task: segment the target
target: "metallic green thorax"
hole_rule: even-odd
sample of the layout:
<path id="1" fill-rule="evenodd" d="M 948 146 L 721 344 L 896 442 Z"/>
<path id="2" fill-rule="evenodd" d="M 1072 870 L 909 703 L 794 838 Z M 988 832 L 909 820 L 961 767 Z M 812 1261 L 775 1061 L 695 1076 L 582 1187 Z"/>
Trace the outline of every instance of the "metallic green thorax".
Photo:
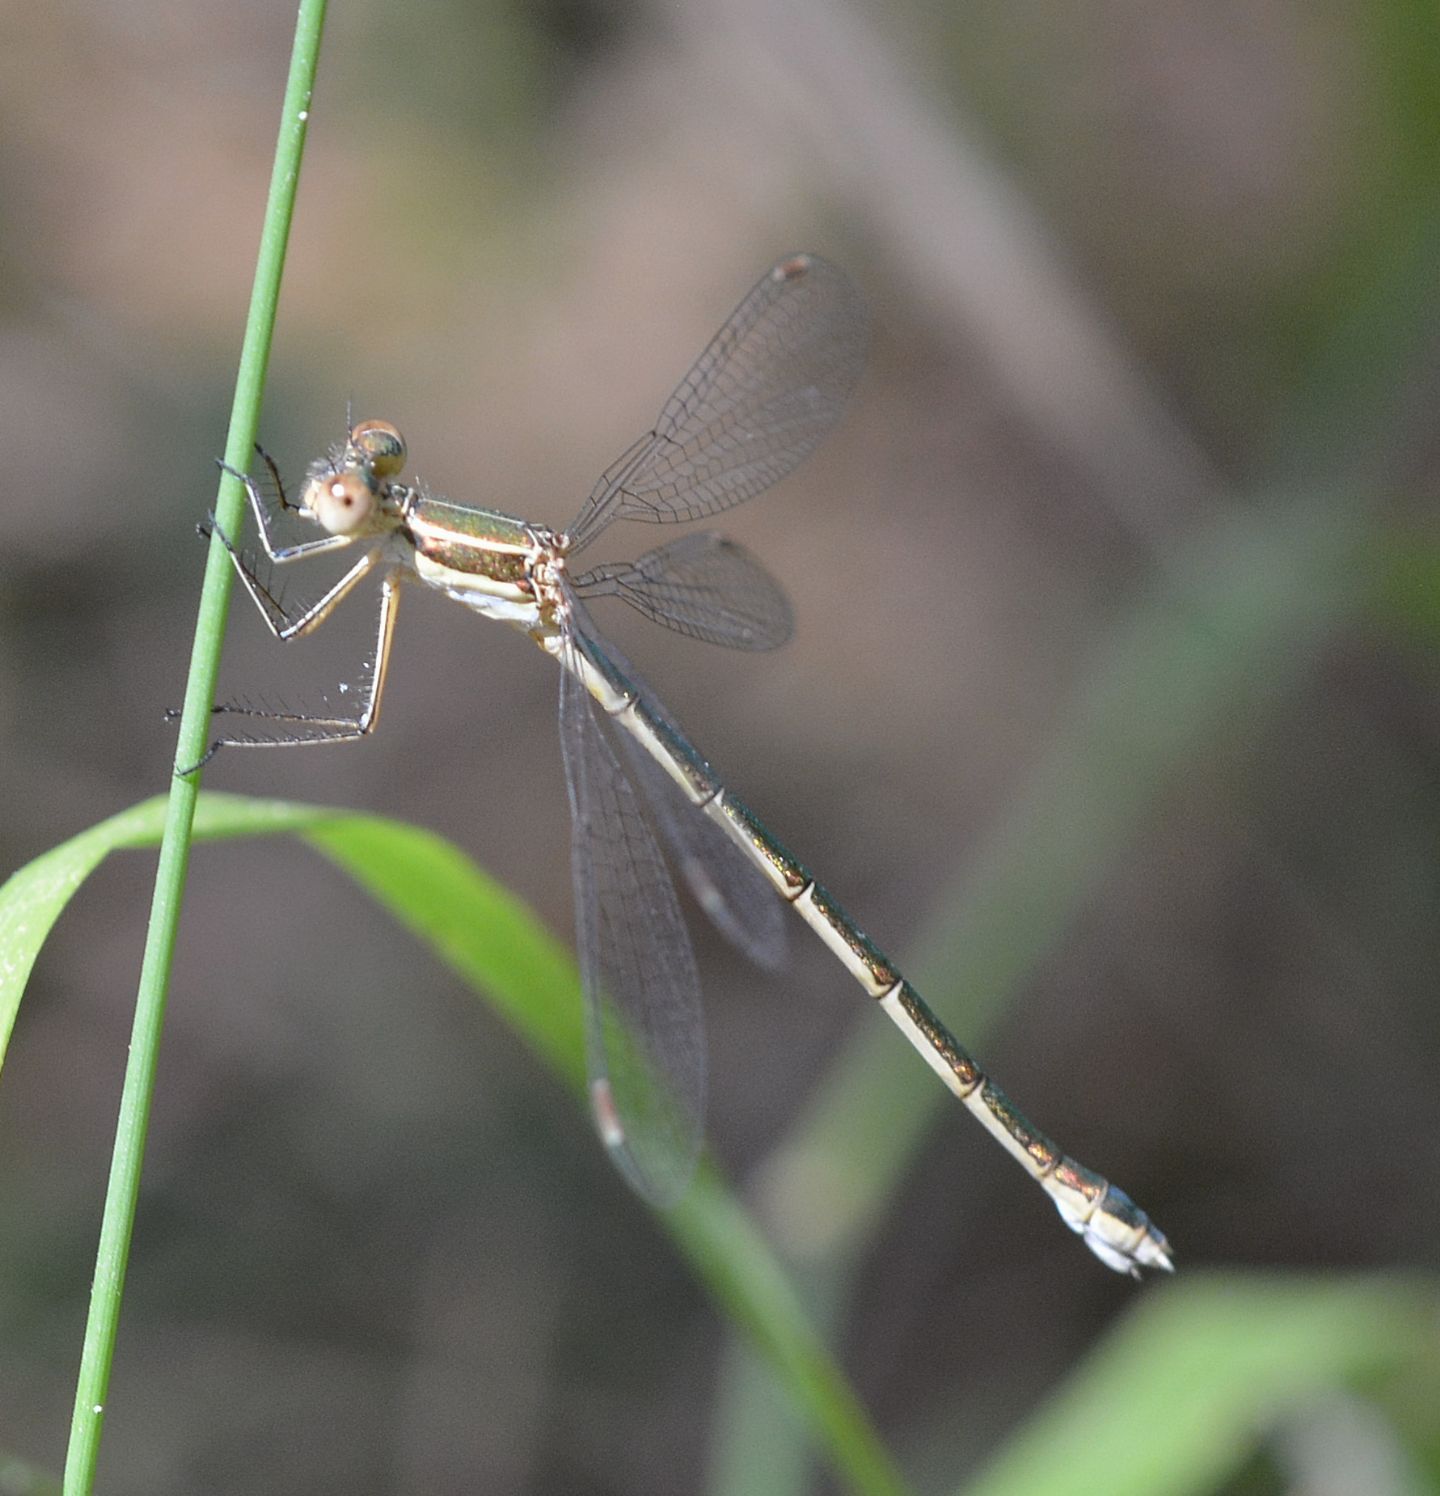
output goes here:
<path id="1" fill-rule="evenodd" d="M 498 512 L 454 504 L 421 495 L 408 508 L 405 522 L 419 556 L 452 571 L 518 585 L 526 581 L 528 564 L 537 552 L 537 537 L 532 529 L 516 519 Z"/>

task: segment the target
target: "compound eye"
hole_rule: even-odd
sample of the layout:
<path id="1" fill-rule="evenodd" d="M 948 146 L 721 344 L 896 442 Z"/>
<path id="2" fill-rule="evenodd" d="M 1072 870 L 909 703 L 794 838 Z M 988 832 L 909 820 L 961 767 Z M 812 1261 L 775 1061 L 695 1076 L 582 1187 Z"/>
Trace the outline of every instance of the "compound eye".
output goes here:
<path id="1" fill-rule="evenodd" d="M 405 442 L 397 427 L 388 421 L 368 420 L 356 424 L 350 432 L 349 445 L 377 478 L 386 479 L 394 477 L 403 469 L 407 455 Z"/>
<path id="2" fill-rule="evenodd" d="M 337 472 L 314 478 L 307 484 L 302 500 L 321 526 L 332 535 L 352 534 L 361 529 L 372 517 L 376 508 L 376 496 L 373 485 L 366 474 L 358 468 L 345 468 Z"/>

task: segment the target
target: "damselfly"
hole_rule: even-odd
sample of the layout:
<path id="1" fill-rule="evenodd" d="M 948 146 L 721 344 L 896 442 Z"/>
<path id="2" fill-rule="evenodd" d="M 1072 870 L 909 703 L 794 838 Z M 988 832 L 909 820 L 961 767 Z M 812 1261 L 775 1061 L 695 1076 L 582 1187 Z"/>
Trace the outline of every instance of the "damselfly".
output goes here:
<path id="1" fill-rule="evenodd" d="M 223 539 L 245 587 L 277 639 L 292 640 L 320 626 L 364 577 L 379 574 L 378 634 L 351 715 L 308 715 L 231 705 L 215 708 L 237 724 L 211 746 L 324 744 L 363 737 L 377 724 L 402 586 L 415 580 L 526 633 L 560 664 L 560 731 L 572 816 L 572 871 L 593 1112 L 599 1133 L 621 1170 L 642 1195 L 661 1205 L 675 1200 L 692 1172 L 701 1137 L 705 1068 L 696 963 L 655 830 L 701 904 L 723 933 L 762 965 L 777 966 L 783 947 L 782 903 L 790 903 L 970 1110 L 1046 1191 L 1064 1219 L 1106 1265 L 1121 1272 L 1171 1268 L 1167 1239 L 1125 1194 L 1070 1158 L 1023 1117 L 834 898 L 722 783 L 640 678 L 596 632 L 585 601 L 616 595 L 659 624 L 711 643 L 747 650 L 771 649 L 788 639 L 793 621 L 783 592 L 753 556 L 714 533 L 690 534 L 625 563 L 572 572 L 572 560 L 617 519 L 670 523 L 701 519 L 752 498 L 789 473 L 836 423 L 860 373 L 867 339 L 864 306 L 848 277 L 818 256 L 800 254 L 778 262 L 742 301 L 666 403 L 656 424 L 601 477 L 570 527 L 562 532 L 435 496 L 424 485 L 400 481 L 407 451 L 399 430 L 386 421 L 362 420 L 308 472 L 297 502 L 289 500 L 274 463 L 261 451 L 267 483 L 242 474 L 266 558 L 278 566 L 352 547 L 360 557 L 315 603 L 292 609 L 272 587 L 269 568 Z M 611 742 L 614 737 L 644 793 L 648 814 Z"/>

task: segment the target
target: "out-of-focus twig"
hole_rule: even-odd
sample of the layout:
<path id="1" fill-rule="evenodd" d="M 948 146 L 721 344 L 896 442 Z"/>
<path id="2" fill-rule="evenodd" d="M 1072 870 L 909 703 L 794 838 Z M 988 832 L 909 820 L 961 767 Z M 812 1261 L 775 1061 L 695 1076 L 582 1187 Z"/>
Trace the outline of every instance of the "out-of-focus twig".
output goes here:
<path id="1" fill-rule="evenodd" d="M 870 231 L 893 265 L 910 280 L 915 300 L 952 339 L 983 348 L 1016 407 L 1093 482 L 1143 547 L 1164 553 L 1191 516 L 1208 512 L 1223 490 L 1205 455 L 1165 406 L 1064 262 L 1023 197 L 965 134 L 963 122 L 918 92 L 893 48 L 845 0 L 667 0 L 666 15 L 703 58 L 723 60 L 727 88 L 750 87 L 749 108 L 761 119 L 772 118 L 775 139 L 801 138 L 851 205 L 865 213 Z"/>

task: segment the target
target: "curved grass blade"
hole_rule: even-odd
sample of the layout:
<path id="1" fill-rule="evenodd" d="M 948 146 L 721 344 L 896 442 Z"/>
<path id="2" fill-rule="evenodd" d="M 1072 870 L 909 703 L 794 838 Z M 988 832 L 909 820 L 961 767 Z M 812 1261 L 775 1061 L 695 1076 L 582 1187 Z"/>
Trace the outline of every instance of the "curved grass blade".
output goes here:
<path id="1" fill-rule="evenodd" d="M 1277 1423 L 1330 1390 L 1368 1384 L 1375 1376 L 1417 1365 L 1433 1352 L 1433 1332 L 1440 1306 L 1434 1286 L 1397 1277 L 1321 1278 L 1255 1274 L 1199 1275 L 1145 1296 L 1038 1413 L 1022 1426 L 984 1471 L 961 1487 L 965 1496 L 1194 1496 L 1219 1489 Z"/>
<path id="2" fill-rule="evenodd" d="M 297 836 L 351 876 L 444 963 L 487 1000 L 580 1100 L 586 1095 L 579 979 L 567 951 L 521 902 L 490 880 L 465 854 L 432 832 L 404 823 L 323 807 L 208 793 L 199 796 L 193 831 L 198 840 L 288 833 Z M 677 1208 L 659 1218 L 723 1312 L 752 1335 L 849 1489 L 870 1496 L 902 1496 L 907 1489 L 852 1391 L 807 1319 L 804 1308 L 753 1220 L 703 1159 L 692 1188 Z M 89 873 L 111 851 L 156 846 L 164 825 L 167 800 L 156 797 L 101 823 L 26 866 L 0 887 L 0 1046 L 8 1036 L 23 986 L 48 932 Z"/>

